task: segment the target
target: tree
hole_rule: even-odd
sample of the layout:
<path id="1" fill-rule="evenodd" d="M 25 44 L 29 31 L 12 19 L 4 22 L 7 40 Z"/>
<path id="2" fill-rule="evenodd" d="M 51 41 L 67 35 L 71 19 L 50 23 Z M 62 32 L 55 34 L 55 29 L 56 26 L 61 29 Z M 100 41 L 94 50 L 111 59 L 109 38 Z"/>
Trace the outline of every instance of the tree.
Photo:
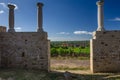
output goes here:
<path id="1" fill-rule="evenodd" d="M 57 52 L 56 48 L 51 48 L 51 56 L 58 56 L 58 50 Z"/>

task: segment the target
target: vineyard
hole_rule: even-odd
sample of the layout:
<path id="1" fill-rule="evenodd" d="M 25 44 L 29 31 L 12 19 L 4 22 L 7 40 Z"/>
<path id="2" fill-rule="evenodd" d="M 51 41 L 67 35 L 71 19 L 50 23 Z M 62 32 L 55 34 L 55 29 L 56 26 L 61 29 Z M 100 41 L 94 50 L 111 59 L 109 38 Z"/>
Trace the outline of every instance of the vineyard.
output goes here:
<path id="1" fill-rule="evenodd" d="M 90 50 L 89 41 L 70 41 L 64 42 L 60 41 L 58 42 L 51 42 L 51 50 L 50 48 L 51 52 L 51 56 L 54 57 L 62 56 L 63 57 L 69 56 L 74 57 L 85 56 L 89 56 Z"/>

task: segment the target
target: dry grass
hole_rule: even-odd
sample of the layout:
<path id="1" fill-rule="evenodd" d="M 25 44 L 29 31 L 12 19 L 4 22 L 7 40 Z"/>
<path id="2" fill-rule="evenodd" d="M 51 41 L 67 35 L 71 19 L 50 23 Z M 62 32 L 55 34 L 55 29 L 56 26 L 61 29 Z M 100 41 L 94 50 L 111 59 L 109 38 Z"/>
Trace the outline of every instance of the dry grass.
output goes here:
<path id="1" fill-rule="evenodd" d="M 51 57 L 51 59 L 60 60 L 72 60 L 70 59 L 75 60 L 90 60 L 90 57 L 85 57 L 81 56 L 77 57 L 69 57 L 71 56 L 67 57 L 63 57 L 59 56 L 60 57 Z"/>
<path id="2" fill-rule="evenodd" d="M 89 70 L 90 68 L 90 61 L 89 60 L 85 60 L 73 59 L 62 59 L 64 60 L 60 59 L 53 59 L 52 57 L 51 62 L 51 69 L 54 70 Z"/>
<path id="3" fill-rule="evenodd" d="M 89 70 L 89 67 L 72 67 L 64 66 L 60 66 L 58 67 L 51 67 L 52 70 Z"/>
<path id="4" fill-rule="evenodd" d="M 0 80 L 65 80 L 64 73 L 65 72 L 61 72 L 55 71 L 47 72 L 39 70 L 32 70 L 18 69 L 1 69 L 0 72 Z M 87 74 L 83 74 L 70 72 L 71 74 L 72 80 L 120 80 L 120 74 L 118 73 L 106 73 L 102 74 L 104 73 L 96 74 L 90 74 L 92 73 Z"/>

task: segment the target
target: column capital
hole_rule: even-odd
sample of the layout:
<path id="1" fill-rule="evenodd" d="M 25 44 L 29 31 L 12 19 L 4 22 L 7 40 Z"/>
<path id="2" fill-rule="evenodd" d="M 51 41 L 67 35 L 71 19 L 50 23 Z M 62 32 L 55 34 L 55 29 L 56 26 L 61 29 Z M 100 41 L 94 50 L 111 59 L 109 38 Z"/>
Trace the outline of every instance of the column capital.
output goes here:
<path id="1" fill-rule="evenodd" d="M 40 7 L 44 6 L 44 4 L 39 2 L 38 1 L 37 6 Z"/>
<path id="2" fill-rule="evenodd" d="M 105 3 L 104 2 L 98 1 L 95 3 L 99 6 L 101 6 Z"/>
<path id="3" fill-rule="evenodd" d="M 14 9 L 16 7 L 14 5 L 10 4 L 8 4 L 8 6 L 10 9 Z"/>

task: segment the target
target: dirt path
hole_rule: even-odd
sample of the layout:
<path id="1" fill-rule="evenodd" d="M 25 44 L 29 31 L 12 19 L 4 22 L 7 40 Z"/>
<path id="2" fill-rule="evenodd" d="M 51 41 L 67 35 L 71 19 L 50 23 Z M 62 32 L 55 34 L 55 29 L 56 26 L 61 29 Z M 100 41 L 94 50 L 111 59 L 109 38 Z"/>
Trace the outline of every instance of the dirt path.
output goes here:
<path id="1" fill-rule="evenodd" d="M 61 60 L 51 59 L 51 67 L 58 67 L 63 66 L 71 68 L 82 67 L 89 68 L 90 66 L 90 61 L 88 60 L 75 60 L 71 59 L 65 60 Z"/>

